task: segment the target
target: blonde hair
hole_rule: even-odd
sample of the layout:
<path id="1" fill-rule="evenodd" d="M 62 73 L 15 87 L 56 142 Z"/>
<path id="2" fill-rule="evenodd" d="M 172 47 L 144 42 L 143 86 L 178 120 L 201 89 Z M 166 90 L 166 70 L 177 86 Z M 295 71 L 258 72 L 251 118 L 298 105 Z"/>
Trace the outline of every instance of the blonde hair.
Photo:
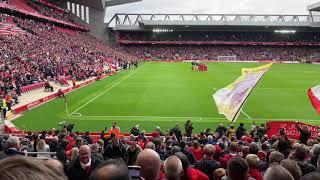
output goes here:
<path id="1" fill-rule="evenodd" d="M 38 151 L 45 150 L 46 142 L 42 139 L 40 139 L 37 144 L 36 146 L 36 150 Z"/>

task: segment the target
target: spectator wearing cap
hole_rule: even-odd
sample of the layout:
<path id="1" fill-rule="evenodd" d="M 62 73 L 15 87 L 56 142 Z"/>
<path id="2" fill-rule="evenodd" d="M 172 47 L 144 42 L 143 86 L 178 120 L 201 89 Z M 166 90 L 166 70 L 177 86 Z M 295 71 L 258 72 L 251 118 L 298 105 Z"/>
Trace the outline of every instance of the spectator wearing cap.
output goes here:
<path id="1" fill-rule="evenodd" d="M 95 169 L 102 161 L 96 158 L 91 156 L 91 150 L 89 146 L 87 145 L 82 145 L 79 149 L 79 155 L 75 160 L 70 163 L 70 165 L 67 170 L 67 175 L 69 179 L 70 180 L 88 180 L 91 174 Z"/>
<path id="2" fill-rule="evenodd" d="M 195 168 L 198 169 L 204 173 L 212 180 L 213 178 L 212 176 L 215 169 L 221 168 L 221 164 L 215 160 L 214 161 L 215 148 L 213 145 L 209 144 L 208 144 L 206 145 L 205 145 L 203 150 L 204 154 L 204 157 L 199 161 L 195 163 Z"/>
<path id="3" fill-rule="evenodd" d="M 260 159 L 259 161 L 259 159 L 257 155 L 253 154 L 248 154 L 245 159 L 246 159 L 247 162 L 249 166 L 249 173 L 250 177 L 251 177 L 257 180 L 261 180 L 263 179 L 261 174 L 258 169 Z"/>
<path id="4" fill-rule="evenodd" d="M 130 141 L 130 145 L 126 148 L 126 151 L 124 155 L 124 161 L 125 161 L 127 165 L 134 165 L 136 161 L 138 155 L 141 151 L 141 150 L 140 146 L 137 145 L 135 141 L 131 142 Z"/>
<path id="5" fill-rule="evenodd" d="M 208 176 L 199 170 L 192 167 L 190 167 L 189 162 L 186 155 L 181 152 L 178 152 L 174 154 L 181 160 L 184 172 L 184 176 L 183 174 L 182 179 L 187 180 L 209 180 Z"/>

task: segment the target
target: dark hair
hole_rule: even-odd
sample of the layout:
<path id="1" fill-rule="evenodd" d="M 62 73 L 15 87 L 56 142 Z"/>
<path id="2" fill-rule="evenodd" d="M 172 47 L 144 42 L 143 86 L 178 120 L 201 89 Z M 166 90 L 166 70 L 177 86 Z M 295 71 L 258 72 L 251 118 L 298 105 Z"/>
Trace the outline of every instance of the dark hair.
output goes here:
<path id="1" fill-rule="evenodd" d="M 249 149 L 249 153 L 252 154 L 256 154 L 257 155 L 259 151 L 259 148 L 257 144 L 250 144 Z"/>
<path id="2" fill-rule="evenodd" d="M 249 167 L 247 161 L 244 159 L 239 157 L 235 157 L 231 159 L 230 159 L 227 166 L 229 179 L 232 180 L 246 180 L 247 178 Z"/>
<path id="3" fill-rule="evenodd" d="M 124 161 L 120 159 L 112 159 L 105 161 L 99 165 L 90 177 L 90 180 L 98 180 L 102 179 L 115 180 L 130 180 L 129 171 Z M 108 174 L 104 171 L 107 166 L 115 166 L 113 167 L 117 170 L 112 173 L 108 173 Z"/>
<path id="4" fill-rule="evenodd" d="M 303 147 L 297 147 L 295 153 L 295 155 L 296 159 L 300 160 L 304 160 L 306 158 L 307 154 L 307 152 L 305 148 Z"/>

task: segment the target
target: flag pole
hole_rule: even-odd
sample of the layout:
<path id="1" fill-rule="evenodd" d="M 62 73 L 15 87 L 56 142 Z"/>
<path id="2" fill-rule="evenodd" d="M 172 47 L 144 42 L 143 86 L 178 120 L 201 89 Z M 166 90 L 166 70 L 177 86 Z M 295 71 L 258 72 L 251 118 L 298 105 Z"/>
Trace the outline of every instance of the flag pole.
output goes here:
<path id="1" fill-rule="evenodd" d="M 257 82 L 250 91 L 249 93 L 243 102 L 240 106 L 237 112 L 237 114 L 236 112 L 231 122 L 235 122 L 237 116 L 241 110 L 248 98 L 253 90 L 261 80 L 264 76 L 266 72 L 264 73 L 263 74 L 259 79 Z M 269 70 L 271 67 L 270 65 Z"/>

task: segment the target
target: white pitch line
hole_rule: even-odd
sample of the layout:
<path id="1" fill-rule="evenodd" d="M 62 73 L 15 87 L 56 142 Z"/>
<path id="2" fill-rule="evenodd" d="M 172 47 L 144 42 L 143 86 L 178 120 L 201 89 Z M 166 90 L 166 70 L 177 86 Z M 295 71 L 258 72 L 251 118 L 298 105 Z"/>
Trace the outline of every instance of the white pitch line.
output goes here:
<path id="1" fill-rule="evenodd" d="M 163 119 L 213 119 L 222 120 L 226 120 L 226 118 L 214 117 L 172 117 L 154 116 L 81 116 L 81 118 L 145 118 L 156 119 L 154 118 Z M 285 120 L 298 121 L 316 121 L 320 120 L 320 119 L 295 119 L 289 118 L 283 119 L 265 118 L 254 118 L 253 116 L 253 119 L 258 120 L 277 120 L 281 121 Z M 105 120 L 103 119 L 94 119 L 97 120 Z M 73 116 L 76 117 L 80 117 L 78 116 Z M 246 119 L 244 118 L 239 118 L 242 119 Z"/>
<path id="2" fill-rule="evenodd" d="M 93 101 L 99 97 L 112 89 L 122 82 L 129 78 L 130 77 L 138 71 L 139 71 L 143 68 L 141 67 L 140 69 L 135 71 L 126 77 L 115 84 L 104 91 L 90 100 L 86 103 L 81 106 L 80 107 L 69 114 L 69 116 L 73 115 L 74 113 L 86 106 Z"/>

